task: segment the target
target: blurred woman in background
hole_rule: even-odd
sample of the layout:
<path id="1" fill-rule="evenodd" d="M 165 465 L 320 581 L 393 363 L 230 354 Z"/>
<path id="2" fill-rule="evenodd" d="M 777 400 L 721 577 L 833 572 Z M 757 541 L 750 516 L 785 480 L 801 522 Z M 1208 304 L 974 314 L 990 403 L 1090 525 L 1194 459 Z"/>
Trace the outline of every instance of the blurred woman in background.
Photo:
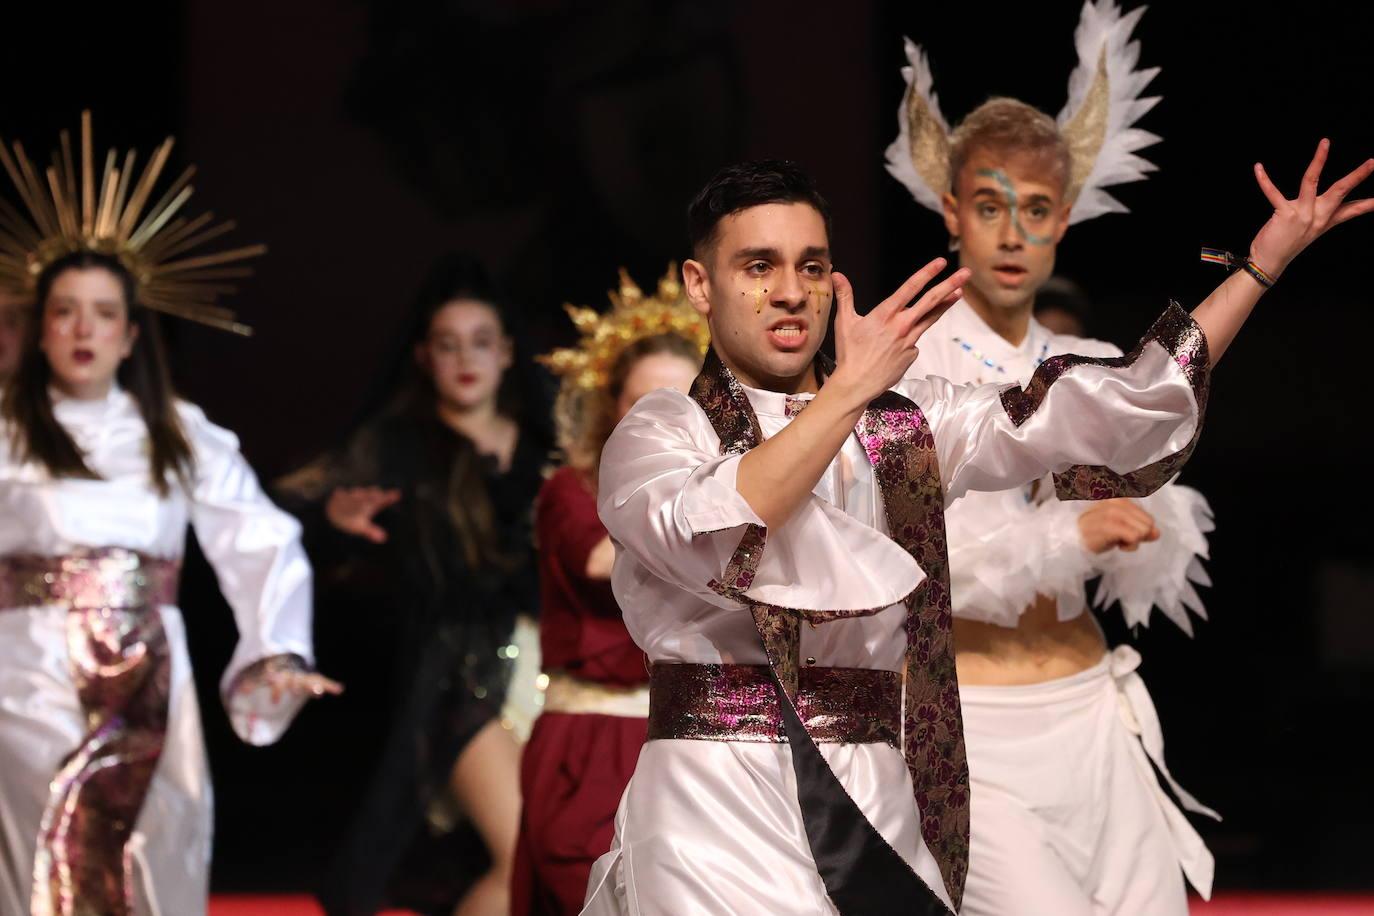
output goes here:
<path id="1" fill-rule="evenodd" d="M 371 914 L 388 902 L 418 909 L 473 914 L 505 913 L 519 809 L 518 778 L 519 746 L 501 712 L 519 650 L 513 643 L 518 615 L 535 613 L 538 597 L 531 533 L 531 509 L 551 443 L 538 422 L 529 423 L 519 393 L 511 319 L 478 264 L 453 254 L 436 263 L 418 298 L 404 366 L 383 408 L 352 435 L 343 451 L 284 481 L 284 489 L 312 501 L 309 544 L 333 581 L 344 583 L 350 604 L 367 612 L 354 651 L 385 664 L 384 642 L 394 645 L 393 707 L 379 763 L 336 858 L 322 901 L 330 914 Z M 480 836 L 488 867 L 473 869 L 435 855 L 432 840 L 451 831 L 453 806 Z"/>

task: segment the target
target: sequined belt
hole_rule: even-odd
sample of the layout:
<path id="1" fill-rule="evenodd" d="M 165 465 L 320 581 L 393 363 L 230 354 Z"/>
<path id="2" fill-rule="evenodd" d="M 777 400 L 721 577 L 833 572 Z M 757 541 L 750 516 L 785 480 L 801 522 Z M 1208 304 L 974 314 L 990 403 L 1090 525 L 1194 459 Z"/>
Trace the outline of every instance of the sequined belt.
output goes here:
<path id="1" fill-rule="evenodd" d="M 653 664 L 651 671 L 648 739 L 682 739 L 786 743 L 787 739 L 781 719 L 773 677 L 768 666 L 709 664 Z M 799 671 L 798 714 L 816 741 L 826 743 L 885 743 L 898 748 L 900 732 L 901 682 L 898 672 L 867 669 L 804 667 Z"/>
<path id="2" fill-rule="evenodd" d="M 646 686 L 628 687 L 612 686 L 580 678 L 562 671 L 547 671 L 547 682 L 542 709 L 543 713 L 595 714 L 636 718 L 648 717 L 650 699 L 649 690 Z"/>
<path id="3" fill-rule="evenodd" d="M 12 555 L 0 557 L 0 611 L 40 605 L 63 604 L 74 610 L 97 608 L 134 609 L 174 603 L 178 586 L 180 561 L 155 558 L 121 548 L 100 548 L 59 556 Z"/>
<path id="4" fill-rule="evenodd" d="M 134 906 L 129 843 L 160 759 L 166 735 L 170 694 L 171 650 L 157 606 L 175 601 L 179 564 L 116 548 L 102 548 L 58 557 L 0 556 L 0 611 L 43 605 L 66 605 L 64 623 L 70 676 L 87 730 L 50 779 L 35 852 L 29 912 L 59 916 L 131 916 Z"/>

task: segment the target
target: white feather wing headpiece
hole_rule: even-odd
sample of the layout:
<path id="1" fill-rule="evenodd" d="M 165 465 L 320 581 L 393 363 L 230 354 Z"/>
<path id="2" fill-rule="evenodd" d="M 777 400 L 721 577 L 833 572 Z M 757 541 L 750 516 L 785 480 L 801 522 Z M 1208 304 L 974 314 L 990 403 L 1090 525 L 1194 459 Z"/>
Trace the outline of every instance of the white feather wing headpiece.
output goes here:
<path id="1" fill-rule="evenodd" d="M 1070 196 L 1074 201 L 1069 222 L 1075 223 L 1111 212 L 1127 212 L 1127 208 L 1103 190 L 1110 186 L 1144 179 L 1155 167 L 1135 153 L 1159 141 L 1159 137 L 1135 126 L 1142 116 L 1158 103 L 1159 97 L 1141 97 L 1144 89 L 1158 73 L 1160 68 L 1138 69 L 1140 45 L 1129 37 L 1147 7 L 1142 6 L 1125 15 L 1115 0 L 1086 0 L 1074 36 L 1079 61 L 1069 80 L 1069 99 L 1057 120 L 1071 154 Z M 949 126 L 939 108 L 928 58 L 923 49 L 906 39 L 905 50 L 909 65 L 902 70 L 907 85 L 898 114 L 899 135 L 886 151 L 887 168 L 923 206 L 940 212 L 942 195 L 949 189 Z"/>
<path id="2" fill-rule="evenodd" d="M 905 37 L 904 44 L 908 65 L 901 70 L 907 84 L 898 113 L 898 136 L 885 152 L 888 171 L 908 188 L 919 203 L 938 212 L 942 209 L 941 197 L 949 189 L 949 126 L 939 107 L 938 98 L 933 90 L 933 79 L 928 57 L 921 48 Z"/>

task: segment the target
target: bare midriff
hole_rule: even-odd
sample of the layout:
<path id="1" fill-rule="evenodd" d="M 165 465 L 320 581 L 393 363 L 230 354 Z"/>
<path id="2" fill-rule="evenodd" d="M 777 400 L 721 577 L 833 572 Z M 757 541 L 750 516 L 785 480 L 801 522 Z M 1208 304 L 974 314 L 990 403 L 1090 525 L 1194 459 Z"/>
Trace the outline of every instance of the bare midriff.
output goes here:
<path id="1" fill-rule="evenodd" d="M 953 627 L 958 678 L 962 685 L 1007 686 L 1028 685 L 1071 676 L 1095 666 L 1107 651 L 1105 639 L 1091 612 L 1086 610 L 1070 620 L 1059 621 L 1057 603 L 1052 599 L 1041 596 L 1021 616 L 1016 628 L 956 618 Z"/>

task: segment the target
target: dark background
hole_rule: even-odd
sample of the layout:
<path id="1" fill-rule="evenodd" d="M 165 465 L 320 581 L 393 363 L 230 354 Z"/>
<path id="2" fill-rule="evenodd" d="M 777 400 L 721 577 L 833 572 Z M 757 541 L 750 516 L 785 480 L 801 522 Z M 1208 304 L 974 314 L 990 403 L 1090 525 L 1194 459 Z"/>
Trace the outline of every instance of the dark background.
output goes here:
<path id="1" fill-rule="evenodd" d="M 682 213 L 689 194 L 720 165 L 740 157 L 785 156 L 808 166 L 835 207 L 837 261 L 855 281 L 861 302 L 874 302 L 945 245 L 942 226 L 881 168 L 900 98 L 903 33 L 930 49 L 943 111 L 954 121 L 991 93 L 1014 95 L 1057 114 L 1073 59 L 1077 4 L 841 4 L 766 2 L 449 2 L 201 0 L 185 4 L 52 5 L 7 19 L 0 134 L 42 156 L 87 105 L 95 110 L 96 144 L 148 149 L 169 132 L 179 138 L 172 164 L 198 163 L 195 204 L 238 219 L 237 242 L 265 241 L 272 250 L 233 302 L 259 333 L 247 341 L 184 325 L 172 329 L 178 387 L 242 437 L 245 453 L 268 479 L 338 442 L 391 358 L 422 271 L 436 254 L 456 246 L 482 255 L 525 310 L 528 348 L 567 341 L 561 301 L 600 305 L 621 264 L 648 285 L 683 251 Z M 1218 860 L 1218 887 L 1374 887 L 1365 858 L 1374 805 L 1365 746 L 1374 681 L 1374 583 L 1364 370 L 1374 341 L 1369 271 L 1374 219 L 1340 228 L 1287 271 L 1217 373 L 1207 432 L 1185 476 L 1215 507 L 1207 622 L 1191 641 L 1163 620 L 1129 637 L 1142 649 L 1176 777 L 1227 820 L 1199 824 Z M 1161 169 L 1149 182 L 1113 191 L 1134 212 L 1075 226 L 1060 251 L 1060 271 L 1084 284 L 1097 306 L 1095 334 L 1129 346 L 1171 297 L 1194 304 L 1223 274 L 1196 261 L 1201 243 L 1243 251 L 1268 211 L 1249 173 L 1257 157 L 1291 191 L 1319 136 L 1333 138 L 1332 178 L 1374 153 L 1368 40 L 1374 15 L 1337 3 L 1288 4 L 1261 14 L 1251 2 L 1160 4 L 1141 21 L 1142 63 L 1164 67 L 1151 89 L 1165 99 L 1142 123 L 1166 140 L 1144 154 Z M 308 887 L 342 822 L 376 746 L 365 727 L 312 707 L 277 747 L 246 749 L 231 737 L 213 690 L 234 635 L 209 571 L 193 557 L 183 594 L 218 794 L 216 884 L 222 888 Z M 345 668 L 364 664 L 375 648 L 359 640 Z"/>

